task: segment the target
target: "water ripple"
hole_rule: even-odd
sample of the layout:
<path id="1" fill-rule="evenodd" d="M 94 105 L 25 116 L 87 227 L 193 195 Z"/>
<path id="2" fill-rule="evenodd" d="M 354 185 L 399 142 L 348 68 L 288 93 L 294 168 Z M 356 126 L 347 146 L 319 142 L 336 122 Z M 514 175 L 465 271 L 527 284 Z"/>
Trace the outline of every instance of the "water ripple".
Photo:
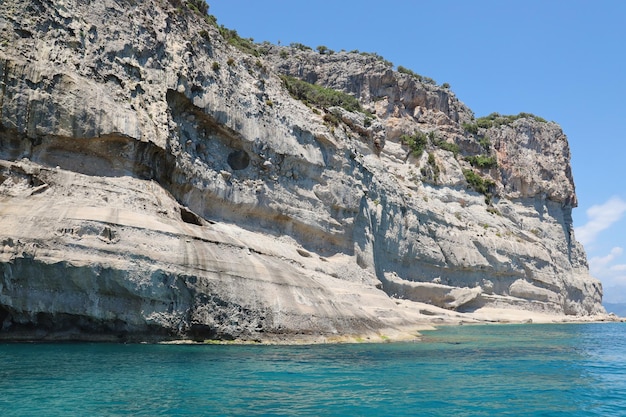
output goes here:
<path id="1" fill-rule="evenodd" d="M 618 416 L 626 411 L 626 324 L 471 326 L 449 327 L 425 334 L 424 343 L 299 346 L 188 346 L 162 345 L 34 344 L 0 344 L 0 411 L 2 416 L 208 416 L 213 415 L 236 416 L 337 416 L 341 415 L 376 416 L 418 415 L 423 416 Z"/>

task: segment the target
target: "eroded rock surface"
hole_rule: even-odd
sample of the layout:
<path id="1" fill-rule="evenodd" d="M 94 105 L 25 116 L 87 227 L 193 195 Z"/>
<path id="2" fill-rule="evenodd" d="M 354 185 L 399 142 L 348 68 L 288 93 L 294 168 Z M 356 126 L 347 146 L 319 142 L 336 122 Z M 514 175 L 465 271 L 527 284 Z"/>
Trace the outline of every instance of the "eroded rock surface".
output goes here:
<path id="1" fill-rule="evenodd" d="M 559 126 L 529 115 L 481 125 L 452 92 L 414 74 L 397 72 L 379 57 L 356 53 L 323 54 L 304 48 L 254 44 L 257 55 L 242 52 L 227 43 L 211 20 L 179 0 L 116 1 L 8 0 L 0 4 L 0 332 L 2 338 L 206 339 L 289 340 L 383 333 L 439 320 L 469 320 L 493 309 L 521 310 L 558 318 L 603 318 L 601 283 L 589 276 L 585 253 L 573 234 L 571 212 L 576 204 L 567 140 Z M 353 95 L 359 100 L 360 110 L 303 102 L 291 96 L 282 75 Z M 419 133 L 425 140 L 423 153 L 412 152 L 407 137 Z"/>

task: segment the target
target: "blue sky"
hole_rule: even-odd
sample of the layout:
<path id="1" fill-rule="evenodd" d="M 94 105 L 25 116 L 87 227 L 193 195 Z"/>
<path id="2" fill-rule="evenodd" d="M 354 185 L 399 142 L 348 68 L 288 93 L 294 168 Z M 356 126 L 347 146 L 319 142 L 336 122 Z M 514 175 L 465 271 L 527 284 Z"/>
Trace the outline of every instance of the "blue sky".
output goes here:
<path id="1" fill-rule="evenodd" d="M 313 2 L 278 0 L 211 0 L 210 11 L 223 25 L 257 41 L 286 44 L 297 42 L 313 47 L 323 45 L 334 50 L 357 50 L 377 53 L 392 62 L 434 79 L 440 84 L 447 82 L 460 100 L 470 107 L 478 117 L 494 112 L 509 114 L 528 112 L 559 123 L 568 137 L 572 153 L 572 164 L 579 205 L 573 212 L 577 238 L 585 245 L 593 274 L 603 282 L 606 302 L 626 302 L 626 128 L 626 0 L 528 0 L 521 2 L 494 0 L 385 0 L 318 0 Z"/>

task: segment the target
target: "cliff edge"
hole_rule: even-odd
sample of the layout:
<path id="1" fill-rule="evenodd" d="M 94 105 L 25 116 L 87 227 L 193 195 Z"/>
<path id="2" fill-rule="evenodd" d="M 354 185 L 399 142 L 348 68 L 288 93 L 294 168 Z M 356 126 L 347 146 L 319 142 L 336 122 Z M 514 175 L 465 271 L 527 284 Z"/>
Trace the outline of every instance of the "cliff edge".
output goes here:
<path id="1" fill-rule="evenodd" d="M 336 340 L 349 336 L 375 338 L 416 329 L 429 323 L 493 321 L 526 318 L 548 320 L 590 320 L 606 318 L 600 283 L 589 275 L 586 256 L 573 231 L 571 211 L 577 205 L 567 140 L 559 125 L 530 114 L 477 118 L 449 89 L 411 71 L 393 66 L 377 55 L 253 43 L 218 25 L 195 0 L 130 0 L 6 0 L 0 8 L 0 339 L 77 339 L 126 340 L 211 339 L 262 340 Z"/>

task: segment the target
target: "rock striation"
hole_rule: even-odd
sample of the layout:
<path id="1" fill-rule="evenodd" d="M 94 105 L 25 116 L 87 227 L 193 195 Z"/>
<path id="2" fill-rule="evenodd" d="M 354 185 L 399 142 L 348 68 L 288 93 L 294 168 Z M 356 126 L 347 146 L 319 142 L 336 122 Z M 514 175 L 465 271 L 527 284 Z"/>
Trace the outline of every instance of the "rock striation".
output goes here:
<path id="1" fill-rule="evenodd" d="M 577 204 L 566 136 L 558 125 L 532 115 L 476 117 L 451 91 L 409 71 L 398 71 L 377 55 L 313 50 L 299 45 L 254 44 L 217 25 L 188 1 L 168 0 L 5 0 L 0 9 L 0 339 L 203 340 L 336 340 L 344 336 L 381 335 L 442 321 L 466 321 L 503 319 L 516 310 L 561 320 L 604 318 L 601 284 L 589 275 L 585 252 L 573 234 L 571 212 Z M 308 88 L 321 100 L 303 98 Z"/>

